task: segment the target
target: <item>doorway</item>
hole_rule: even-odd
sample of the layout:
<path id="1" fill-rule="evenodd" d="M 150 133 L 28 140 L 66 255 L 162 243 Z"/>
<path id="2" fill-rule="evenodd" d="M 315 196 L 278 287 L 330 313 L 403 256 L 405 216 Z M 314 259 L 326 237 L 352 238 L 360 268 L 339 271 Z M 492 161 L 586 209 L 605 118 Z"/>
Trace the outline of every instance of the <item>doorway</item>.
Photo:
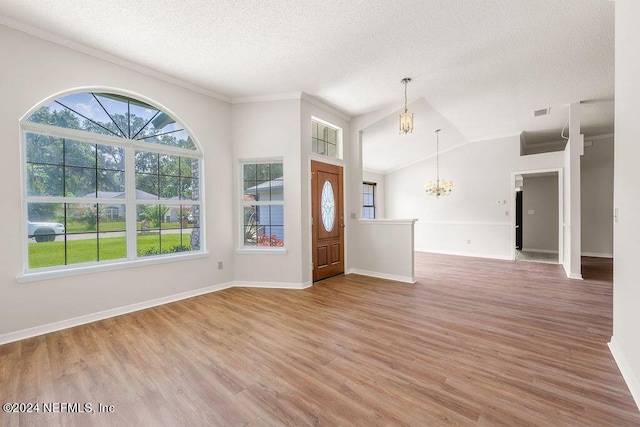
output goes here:
<path id="1" fill-rule="evenodd" d="M 313 282 L 344 273 L 344 222 L 343 167 L 335 165 L 327 164 L 312 160 L 311 164 L 312 180 L 312 220 Z"/>
<path id="2" fill-rule="evenodd" d="M 514 213 L 512 217 L 513 233 L 513 259 L 519 261 L 554 263 L 562 263 L 563 251 L 563 193 L 562 170 L 551 170 L 531 171 L 514 173 L 512 182 L 514 198 Z"/>
<path id="3" fill-rule="evenodd" d="M 523 199 L 522 188 L 516 190 L 516 223 L 515 227 L 516 239 L 515 244 L 516 250 L 522 250 L 523 230 L 523 211 Z"/>

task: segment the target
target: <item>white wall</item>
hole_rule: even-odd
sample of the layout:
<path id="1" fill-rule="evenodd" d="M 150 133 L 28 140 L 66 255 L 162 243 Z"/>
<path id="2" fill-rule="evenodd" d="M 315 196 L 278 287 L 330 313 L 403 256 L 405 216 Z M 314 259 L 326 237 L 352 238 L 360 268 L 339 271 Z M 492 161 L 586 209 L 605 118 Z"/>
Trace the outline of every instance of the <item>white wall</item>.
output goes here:
<path id="1" fill-rule="evenodd" d="M 580 132 L 581 128 L 580 115 L 580 102 L 570 103 L 569 138 L 563 153 L 564 166 L 563 231 L 561 238 L 563 239 L 563 266 L 568 277 L 576 279 L 582 279 L 581 270 L 581 174 L 581 157 L 583 153 L 583 136 Z"/>
<path id="2" fill-rule="evenodd" d="M 614 176 L 614 152 L 613 135 L 602 138 L 593 138 L 591 146 L 585 146 L 583 155 L 581 159 L 581 203 L 582 255 L 606 257 L 613 257 L 613 198 Z"/>
<path id="3" fill-rule="evenodd" d="M 238 160 L 246 159 L 282 158 L 284 171 L 284 195 L 285 253 L 262 251 L 236 251 L 235 262 L 235 275 L 237 284 L 248 286 L 266 286 L 300 288 L 311 286 L 311 238 L 310 159 L 339 164 L 348 170 L 344 161 L 311 154 L 311 122 L 313 117 L 343 129 L 343 146 L 349 147 L 349 119 L 305 94 L 291 94 L 282 99 L 239 103 L 232 106 L 232 133 L 235 176 L 234 187 L 238 193 L 234 203 L 234 225 L 236 245 L 240 247 L 239 230 L 240 213 Z"/>
<path id="4" fill-rule="evenodd" d="M 361 219 L 358 222 L 360 228 L 359 239 L 352 243 L 355 247 L 353 254 L 353 265 L 358 266 L 349 270 L 350 273 L 362 274 L 370 276 L 410 283 L 415 283 L 414 264 L 414 228 L 415 220 Z"/>
<path id="5" fill-rule="evenodd" d="M 640 115 L 640 28 L 640 3 L 636 0 L 618 0 L 615 7 L 616 31 L 615 35 L 616 51 L 615 78 L 616 82 L 615 95 L 616 102 L 615 115 L 615 170 L 614 205 L 618 212 L 617 222 L 614 222 L 614 286 L 613 335 L 610 346 L 622 373 L 640 409 L 640 334 L 638 330 L 640 323 L 640 281 L 638 277 L 638 243 L 640 239 L 640 200 L 637 189 L 640 188 L 640 173 L 638 173 L 638 161 L 640 154 L 638 119 Z"/>
<path id="6" fill-rule="evenodd" d="M 385 213 L 385 176 L 381 174 L 364 170 L 362 176 L 363 183 L 364 182 L 376 183 L 375 194 L 375 209 L 376 219 L 382 219 L 386 218 Z M 362 209 L 360 212 L 360 218 L 361 216 Z"/>
<path id="7" fill-rule="evenodd" d="M 558 178 L 556 173 L 554 176 L 546 176 L 524 177 L 523 182 L 523 250 L 558 253 L 558 209 Z"/>
<path id="8" fill-rule="evenodd" d="M 393 277 L 398 280 L 411 281 L 414 276 L 413 268 L 414 234 L 410 231 L 414 226 L 414 222 L 411 216 L 405 217 L 405 221 L 367 220 L 360 220 L 362 207 L 362 183 L 363 179 L 362 164 L 362 130 L 396 112 L 393 109 L 375 111 L 355 118 L 351 121 L 350 144 L 345 147 L 345 160 L 349 167 L 346 175 L 347 211 L 347 228 L 348 240 L 347 271 L 362 273 L 378 277 Z M 407 254 L 401 261 L 397 258 L 399 254 Z M 385 200 L 387 193 L 385 176 Z M 386 212 L 385 217 L 390 218 Z"/>
<path id="9" fill-rule="evenodd" d="M 451 151 L 440 153 L 440 177 L 454 182 L 454 188 L 451 195 L 437 198 L 424 194 L 424 183 L 435 178 L 435 157 L 386 175 L 385 180 L 386 218 L 418 218 L 415 228 L 415 249 L 421 251 L 511 259 L 514 240 L 511 219 L 514 212 L 515 194 L 511 193 L 511 173 L 556 168 L 562 167 L 562 153 L 547 153 L 520 157 L 520 136 L 514 136 L 492 140 L 469 143 Z"/>
<path id="10" fill-rule="evenodd" d="M 230 182 L 232 161 L 230 139 L 231 108 L 228 104 L 164 81 L 0 25 L 0 54 L 3 58 L 0 112 L 0 132 L 2 139 L 4 164 L 0 171 L 0 184 L 3 196 L 3 216 L 0 227 L 3 243 L 0 247 L 0 335 L 113 309 L 233 281 L 233 235 L 228 225 L 233 221 L 231 186 L 218 184 Z M 205 152 L 206 245 L 210 253 L 208 257 L 175 263 L 169 263 L 18 284 L 16 278 L 24 269 L 22 254 L 22 204 L 20 182 L 22 163 L 20 152 L 19 120 L 29 110 L 54 94 L 69 90 L 88 87 L 97 88 L 115 88 L 153 100 L 188 125 Z M 217 261 L 224 261 L 224 269 L 217 270 Z"/>
<path id="11" fill-rule="evenodd" d="M 287 99 L 283 100 L 235 104 L 232 108 L 232 128 L 234 179 L 233 184 L 236 194 L 234 198 L 234 242 L 240 249 L 240 208 L 241 196 L 239 160 L 281 158 L 283 162 L 284 184 L 284 220 L 286 253 L 274 253 L 267 250 L 257 250 L 253 252 L 238 251 L 235 256 L 235 279 L 242 284 L 303 287 L 303 278 L 301 252 L 301 219 L 300 215 L 301 199 L 300 128 L 300 99 Z"/>

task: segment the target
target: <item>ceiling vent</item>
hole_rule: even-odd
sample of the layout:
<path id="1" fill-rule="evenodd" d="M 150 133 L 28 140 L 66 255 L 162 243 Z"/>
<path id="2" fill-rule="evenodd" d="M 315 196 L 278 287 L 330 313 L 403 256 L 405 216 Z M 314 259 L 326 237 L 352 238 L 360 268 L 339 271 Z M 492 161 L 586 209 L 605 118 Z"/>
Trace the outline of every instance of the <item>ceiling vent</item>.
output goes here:
<path id="1" fill-rule="evenodd" d="M 534 113 L 534 117 L 538 117 L 543 116 L 550 114 L 550 107 L 538 110 L 535 110 Z"/>

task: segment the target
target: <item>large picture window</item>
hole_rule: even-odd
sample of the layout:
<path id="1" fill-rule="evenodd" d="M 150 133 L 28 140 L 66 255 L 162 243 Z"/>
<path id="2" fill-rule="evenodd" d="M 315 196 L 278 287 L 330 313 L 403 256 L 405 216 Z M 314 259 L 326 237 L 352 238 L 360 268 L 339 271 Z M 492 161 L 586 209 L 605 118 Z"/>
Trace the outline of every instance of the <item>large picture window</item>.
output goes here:
<path id="1" fill-rule="evenodd" d="M 242 187 L 243 191 L 242 198 L 242 239 L 244 247 L 284 247 L 284 193 L 283 166 L 282 162 L 247 162 L 242 164 Z"/>
<path id="2" fill-rule="evenodd" d="M 37 110 L 21 123 L 25 152 L 26 271 L 46 268 L 60 269 L 70 265 L 132 260 L 143 257 L 183 252 L 202 251 L 200 223 L 201 211 L 200 189 L 201 175 L 201 154 L 188 132 L 168 114 L 145 102 L 118 94 L 97 92 L 72 94 L 59 98 Z"/>

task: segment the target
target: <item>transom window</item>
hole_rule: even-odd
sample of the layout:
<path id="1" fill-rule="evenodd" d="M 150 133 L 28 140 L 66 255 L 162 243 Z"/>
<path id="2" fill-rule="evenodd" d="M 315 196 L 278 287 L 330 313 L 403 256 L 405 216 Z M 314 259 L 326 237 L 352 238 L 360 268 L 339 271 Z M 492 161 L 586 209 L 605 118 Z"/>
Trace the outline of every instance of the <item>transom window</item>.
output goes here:
<path id="1" fill-rule="evenodd" d="M 25 152 L 26 270 L 49 268 L 58 269 L 71 265 L 100 263 L 180 252 L 202 251 L 200 223 L 201 209 L 200 191 L 201 173 L 201 155 L 189 133 L 170 115 L 145 102 L 114 93 L 85 92 L 64 96 L 38 109 L 21 124 Z"/>
<path id="2" fill-rule="evenodd" d="M 314 153 L 336 158 L 340 158 L 340 129 L 334 127 L 324 123 L 312 119 L 312 150 Z"/>

